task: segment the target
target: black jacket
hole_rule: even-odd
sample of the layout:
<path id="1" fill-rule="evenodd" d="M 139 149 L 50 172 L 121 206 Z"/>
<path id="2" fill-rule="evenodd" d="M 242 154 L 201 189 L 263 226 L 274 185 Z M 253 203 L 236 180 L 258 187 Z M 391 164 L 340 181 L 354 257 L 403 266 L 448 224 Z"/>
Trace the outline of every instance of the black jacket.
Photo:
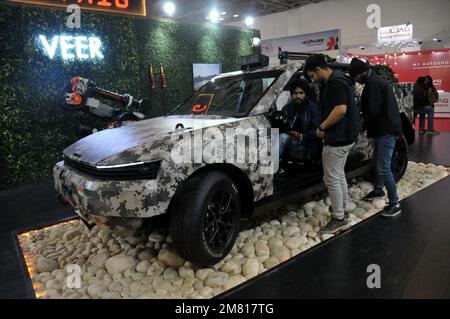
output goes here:
<path id="1" fill-rule="evenodd" d="M 428 100 L 424 90 L 423 86 L 416 83 L 414 84 L 413 93 L 413 108 L 414 112 L 424 112 L 425 110 L 425 106 L 429 105 L 428 104 Z"/>
<path id="2" fill-rule="evenodd" d="M 322 146 L 321 140 L 317 138 L 316 131 L 320 124 L 320 116 L 319 107 L 313 100 L 309 99 L 297 106 L 293 101 L 283 107 L 282 111 L 286 113 L 289 120 L 289 128 L 304 135 L 301 143 L 307 150 L 307 152 L 311 158 L 316 158 L 320 157 Z"/>
<path id="3" fill-rule="evenodd" d="M 388 135 L 400 135 L 402 131 L 401 121 L 400 117 L 398 104 L 394 94 L 392 85 L 382 78 L 372 70 L 370 70 L 361 98 L 361 103 L 364 122 L 364 128 L 367 129 L 367 136 L 373 138 Z"/>
<path id="4" fill-rule="evenodd" d="M 361 127 L 360 114 L 357 105 L 353 81 L 340 71 L 334 71 L 329 79 L 321 89 L 320 100 L 321 113 L 322 121 L 327 118 L 336 105 L 331 100 L 332 95 L 338 93 L 330 91 L 330 86 L 334 83 L 338 82 L 343 85 L 339 85 L 346 91 L 347 100 L 346 103 L 347 107 L 347 111 L 344 117 L 334 125 L 326 130 L 324 140 L 324 144 L 332 146 L 342 146 L 349 145 L 355 142 L 359 134 Z"/>
<path id="5" fill-rule="evenodd" d="M 319 108 L 317 104 L 311 100 L 308 99 L 300 105 L 296 105 L 293 101 L 289 103 L 283 107 L 282 111 L 286 113 L 288 117 L 289 121 L 290 129 L 298 132 L 304 135 L 303 140 L 304 143 L 308 143 L 315 139 L 317 139 L 316 135 L 316 131 L 320 124 L 320 117 Z"/>

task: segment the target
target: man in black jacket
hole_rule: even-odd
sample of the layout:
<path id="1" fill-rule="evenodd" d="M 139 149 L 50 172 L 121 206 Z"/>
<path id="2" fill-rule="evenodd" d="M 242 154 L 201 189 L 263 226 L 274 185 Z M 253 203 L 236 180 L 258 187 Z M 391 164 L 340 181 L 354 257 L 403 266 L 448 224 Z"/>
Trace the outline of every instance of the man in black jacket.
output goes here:
<path id="1" fill-rule="evenodd" d="M 280 134 L 280 155 L 287 155 L 289 159 L 302 160 L 313 159 L 318 157 L 320 147 L 319 140 L 316 136 L 316 130 L 320 123 L 320 118 L 319 109 L 317 105 L 310 96 L 310 89 L 308 81 L 300 79 L 293 82 L 290 87 L 291 98 L 291 102 L 285 105 L 282 110 L 286 114 L 289 121 L 289 132 Z"/>
<path id="2" fill-rule="evenodd" d="M 402 130 L 398 104 L 393 91 L 392 85 L 382 78 L 364 62 L 356 58 L 351 61 L 349 73 L 351 77 L 355 79 L 358 83 L 365 85 L 362 93 L 361 100 L 362 111 L 364 120 L 364 127 L 367 131 L 367 136 L 374 139 L 374 159 L 376 166 L 376 182 L 373 190 L 362 199 L 369 201 L 379 198 L 384 198 L 385 194 L 383 190 L 384 185 L 388 190 L 389 203 L 384 209 L 381 215 L 385 217 L 393 217 L 399 214 L 401 210 L 397 193 L 396 184 L 391 168 L 392 157 L 395 147 L 397 137 L 401 134 Z"/>
<path id="3" fill-rule="evenodd" d="M 348 199 L 348 188 L 344 169 L 348 155 L 354 145 L 360 130 L 360 118 L 359 111 L 357 107 L 353 83 L 344 73 L 330 69 L 323 54 L 316 54 L 309 57 L 305 63 L 303 69 L 311 80 L 321 84 L 320 104 L 321 114 L 321 123 L 316 132 L 317 137 L 323 139 L 324 143 L 322 158 L 324 173 L 324 182 L 328 190 L 331 202 L 332 210 L 332 219 L 327 225 L 321 228 L 320 233 L 334 234 L 340 231 L 350 228 L 350 221 L 345 217 L 346 207 Z"/>

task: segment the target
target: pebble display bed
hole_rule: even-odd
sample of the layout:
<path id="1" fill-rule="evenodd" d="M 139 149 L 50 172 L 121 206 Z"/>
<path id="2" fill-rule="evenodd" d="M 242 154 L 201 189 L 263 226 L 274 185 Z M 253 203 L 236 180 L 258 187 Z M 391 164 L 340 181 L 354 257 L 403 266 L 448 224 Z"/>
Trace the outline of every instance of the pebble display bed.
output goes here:
<path id="1" fill-rule="evenodd" d="M 281 212 L 257 216 L 242 224 L 242 229 L 231 252 L 223 261 L 211 268 L 199 268 L 180 258 L 171 246 L 171 239 L 166 229 L 158 229 L 138 237 L 120 237 L 96 227 L 89 231 L 80 220 L 76 220 L 18 235 L 18 237 L 37 298 L 211 298 L 244 282 L 332 237 L 332 235 L 319 235 L 319 229 L 327 223 L 330 218 L 329 208 L 330 202 L 326 194 L 316 196 L 316 200 L 305 203 L 292 203 L 283 208 Z M 405 176 L 398 184 L 398 192 L 401 199 L 411 195 L 448 175 L 447 167 L 410 162 Z M 375 200 L 369 204 L 360 199 L 372 189 L 372 185 L 361 179 L 353 179 L 349 188 L 350 199 L 348 210 L 353 225 L 378 213 L 385 204 L 385 200 Z M 71 264 L 79 266 L 80 274 L 80 288 L 68 287 L 68 279 L 72 274 Z"/>

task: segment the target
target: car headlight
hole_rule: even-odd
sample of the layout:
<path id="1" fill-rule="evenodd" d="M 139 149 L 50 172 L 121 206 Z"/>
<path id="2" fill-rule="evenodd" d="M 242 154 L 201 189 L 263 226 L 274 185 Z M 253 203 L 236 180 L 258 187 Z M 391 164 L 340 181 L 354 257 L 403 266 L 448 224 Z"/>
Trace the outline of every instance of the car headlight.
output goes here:
<path id="1" fill-rule="evenodd" d="M 102 166 L 92 166 L 64 157 L 64 164 L 82 172 L 100 179 L 111 180 L 148 180 L 155 179 L 159 170 L 161 165 L 161 161 L 141 162 L 118 165 Z"/>

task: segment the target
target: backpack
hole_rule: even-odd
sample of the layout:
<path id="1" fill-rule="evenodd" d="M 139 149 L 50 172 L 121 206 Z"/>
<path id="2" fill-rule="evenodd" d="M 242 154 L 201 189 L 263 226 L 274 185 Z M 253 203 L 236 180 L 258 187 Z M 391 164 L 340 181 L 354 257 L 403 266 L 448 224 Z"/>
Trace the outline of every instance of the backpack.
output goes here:
<path id="1" fill-rule="evenodd" d="M 433 105 L 439 100 L 439 95 L 435 88 L 430 88 L 430 89 L 428 93 L 428 99 L 430 104 Z"/>

